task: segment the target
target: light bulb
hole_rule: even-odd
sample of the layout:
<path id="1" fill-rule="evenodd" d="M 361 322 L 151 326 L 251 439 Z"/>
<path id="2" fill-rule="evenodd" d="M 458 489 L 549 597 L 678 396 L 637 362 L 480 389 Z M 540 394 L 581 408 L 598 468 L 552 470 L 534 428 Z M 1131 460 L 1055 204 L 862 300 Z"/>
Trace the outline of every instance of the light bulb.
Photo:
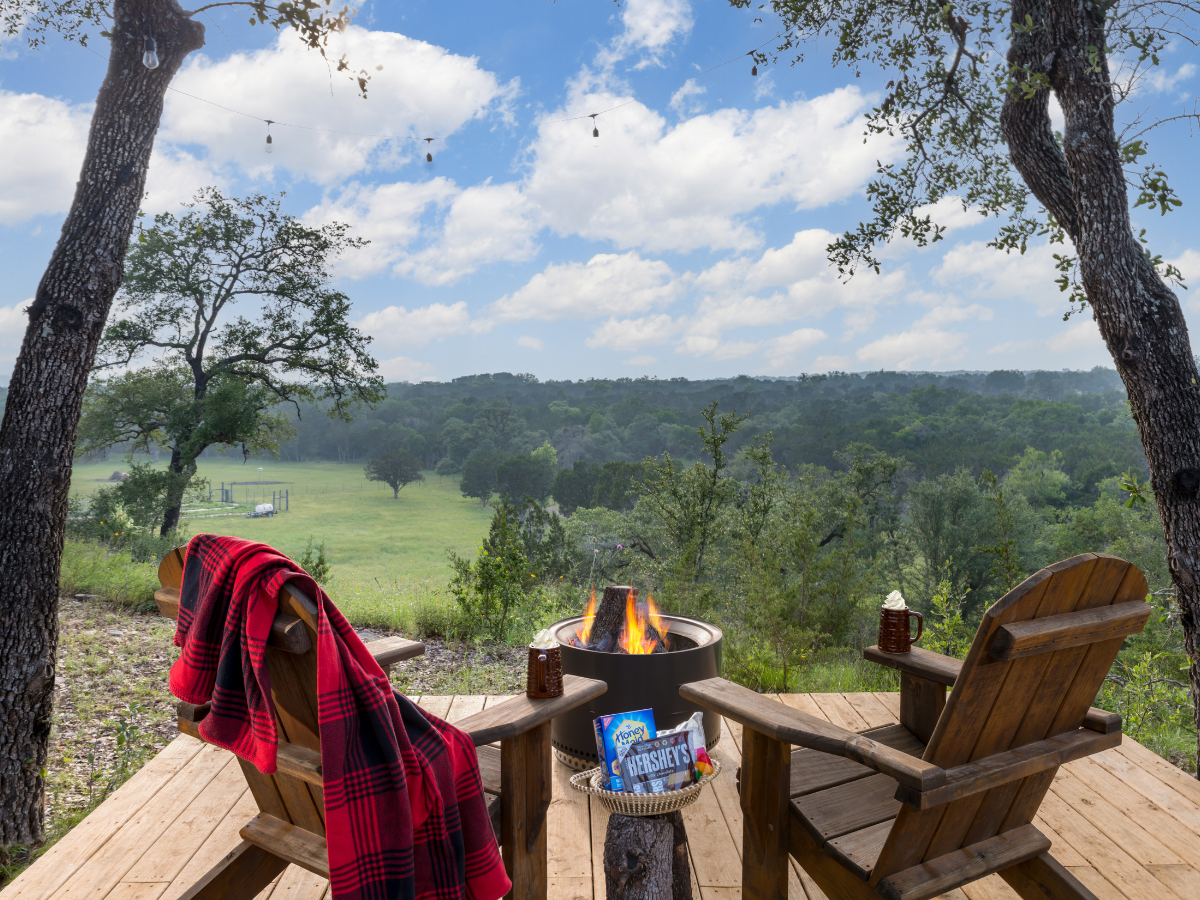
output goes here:
<path id="1" fill-rule="evenodd" d="M 427 152 L 426 157 L 426 161 L 428 162 L 432 162 L 433 160 L 431 153 Z"/>
<path id="2" fill-rule="evenodd" d="M 142 61 L 145 67 L 151 70 L 156 69 L 159 65 L 159 58 L 156 51 L 156 42 L 153 37 L 147 36 L 144 42 L 144 51 Z"/>
<path id="3" fill-rule="evenodd" d="M 593 132 L 593 137 L 598 138 L 599 134 L 598 127 L 594 127 Z"/>
<path id="4" fill-rule="evenodd" d="M 272 137 L 269 133 L 266 137 L 266 145 L 265 149 L 268 154 L 274 151 L 272 147 L 273 141 Z"/>
<path id="5" fill-rule="evenodd" d="M 757 66 L 755 63 L 752 67 L 751 74 L 752 76 L 756 76 L 758 75 Z"/>

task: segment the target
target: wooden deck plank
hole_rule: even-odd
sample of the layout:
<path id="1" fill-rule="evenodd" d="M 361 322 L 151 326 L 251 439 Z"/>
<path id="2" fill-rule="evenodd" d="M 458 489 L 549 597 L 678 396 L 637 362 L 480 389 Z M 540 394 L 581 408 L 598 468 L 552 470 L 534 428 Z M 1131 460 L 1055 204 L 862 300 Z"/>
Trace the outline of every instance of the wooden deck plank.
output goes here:
<path id="1" fill-rule="evenodd" d="M 866 730 L 869 726 L 854 708 L 841 694 L 824 693 L 810 694 L 812 699 L 823 712 L 826 719 L 837 726 L 856 732 Z"/>
<path id="2" fill-rule="evenodd" d="M 900 696 L 898 692 L 874 692 L 873 695 L 894 717 L 894 721 L 899 722 L 900 714 Z"/>
<path id="3" fill-rule="evenodd" d="M 422 695 L 420 704 L 421 708 L 441 719 L 445 720 L 454 699 L 454 695 Z"/>
<path id="4" fill-rule="evenodd" d="M 603 848 L 608 821 L 610 814 L 596 798 L 581 795 L 588 803 L 590 826 L 593 893 L 594 900 L 601 900 L 607 896 L 605 875 L 603 869 Z"/>
<path id="5" fill-rule="evenodd" d="M 229 754 L 226 764 L 208 786 L 182 813 L 153 845 L 122 878 L 122 882 L 162 882 L 169 885 L 247 790 L 242 770 L 236 758 Z"/>
<path id="6" fill-rule="evenodd" d="M 1126 738 L 1121 745 L 1111 751 L 1125 756 L 1135 763 L 1153 774 L 1161 781 L 1182 795 L 1191 803 L 1200 805 L 1200 782 L 1135 741 Z"/>
<path id="7" fill-rule="evenodd" d="M 1200 837 L 1181 825 L 1175 818 L 1152 802 L 1124 786 L 1111 772 L 1092 760 L 1085 758 L 1066 767 L 1066 774 L 1112 805 L 1121 821 L 1132 823 L 1171 851 L 1179 858 L 1176 862 L 1200 859 Z M 1169 860 L 1161 863 L 1149 858 L 1144 860 L 1136 853 L 1138 860 L 1150 864 L 1172 864 Z M 1059 778 L 1052 787 L 1057 787 Z"/>
<path id="8" fill-rule="evenodd" d="M 1192 803 L 1186 796 L 1158 778 L 1156 773 L 1139 765 L 1124 753 L 1117 752 L 1121 747 L 1094 755 L 1091 759 L 1114 775 L 1125 786 L 1168 813 L 1178 822 L 1193 834 L 1200 836 L 1200 804 Z"/>
<path id="9" fill-rule="evenodd" d="M 180 734 L 128 781 L 4 889 L 5 900 L 41 900 L 65 884 L 90 858 L 128 823 L 180 769 L 199 753 L 203 745 L 200 741 Z"/>
<path id="10" fill-rule="evenodd" d="M 239 828 L 257 812 L 236 764 L 226 752 L 180 736 L 10 886 L 3 900 L 89 897 L 100 900 L 175 900 L 237 843 Z M 1061 770 L 1035 823 L 1052 840 L 1055 857 L 1103 900 L 1193 900 L 1200 892 L 1200 785 L 1128 738 L 1123 746 L 1068 765 Z M 689 832 L 694 897 L 698 900 L 740 900 L 742 814 L 736 788 L 736 772 L 741 760 L 740 727 L 722 720 L 721 739 L 713 754 L 723 762 L 723 774 L 685 814 Z M 608 815 L 600 805 L 569 789 L 570 771 L 556 762 L 547 826 L 549 834 L 549 900 L 604 900 L 602 853 Z M 896 695 L 876 693 L 855 695 L 776 695 L 781 703 L 839 723 L 873 727 L 896 720 Z M 328 882 L 291 866 L 257 900 L 328 900 Z M 452 722 L 508 698 L 506 696 L 421 696 L 421 706 Z M 1015 900 L 1016 895 L 1000 878 L 993 876 L 944 896 L 946 900 Z M 794 860 L 789 875 L 789 900 L 827 900 Z"/>
<path id="11" fill-rule="evenodd" d="M 1125 851 L 1144 865 L 1166 865 L 1185 864 L 1185 860 L 1165 846 L 1136 821 L 1123 814 L 1104 797 L 1092 790 L 1080 780 L 1062 770 L 1051 786 L 1051 790 L 1067 803 L 1077 814 L 1083 816 Z"/>
<path id="12" fill-rule="evenodd" d="M 874 728 L 898 723 L 898 718 L 872 693 L 863 692 L 843 695 L 846 702 L 855 710 L 865 723 L 867 728 Z"/>
<path id="13" fill-rule="evenodd" d="M 483 711 L 485 699 L 483 695 L 455 695 L 449 710 L 445 718 L 450 724 L 454 724 L 470 716 Z"/>
<path id="14" fill-rule="evenodd" d="M 287 869 L 283 872 L 271 896 L 273 900 L 320 900 L 327 895 L 329 884 L 328 880 L 296 865 L 289 865 Z"/>
<path id="15" fill-rule="evenodd" d="M 157 900 L 168 886 L 168 883 L 142 883 L 120 882 L 108 895 L 106 900 Z"/>
<path id="16" fill-rule="evenodd" d="M 728 826 L 721 808 L 712 790 L 704 790 L 693 804 L 683 810 L 683 817 L 694 859 L 697 880 L 702 889 L 710 887 L 741 888 L 741 859 L 738 846 L 741 837 L 740 832 L 735 839 Z M 719 778 L 733 778 L 734 772 L 723 771 Z"/>
<path id="17" fill-rule="evenodd" d="M 239 830 L 260 811 L 249 789 L 243 786 L 242 793 L 230 810 L 215 827 L 201 846 L 184 864 L 161 900 L 176 900 L 189 888 L 215 865 L 240 842 Z M 265 889 L 256 900 L 263 900 L 265 894 L 269 895 L 270 889 Z"/>
<path id="18" fill-rule="evenodd" d="M 580 877 L 549 877 L 547 887 L 547 900 L 593 900 L 593 886 L 591 877 L 584 878 Z"/>
<path id="19" fill-rule="evenodd" d="M 1129 900 L 1159 900 L 1172 894 L 1137 861 L 1052 790 L 1047 793 L 1041 807 L 1041 816 L 1100 873 L 1108 880 Z"/>
<path id="20" fill-rule="evenodd" d="M 133 866 L 201 793 L 228 763 L 228 752 L 211 745 L 202 745 L 200 751 L 181 768 L 129 822 L 75 872 L 69 881 L 51 895 L 60 900 L 102 900 Z"/>
<path id="21" fill-rule="evenodd" d="M 549 878 L 562 880 L 568 891 L 580 890 L 571 879 L 586 879 L 590 898 L 592 877 L 591 828 L 587 797 L 571 788 L 570 778 L 574 771 L 555 761 L 552 765 L 551 803 L 547 812 L 547 874 Z M 586 847 L 588 852 L 581 852 Z"/>
<path id="22" fill-rule="evenodd" d="M 1081 866 L 1087 865 L 1086 860 L 1043 819 L 1039 816 L 1035 816 L 1033 824 L 1052 842 L 1051 853 L 1059 863 L 1066 867 Z"/>

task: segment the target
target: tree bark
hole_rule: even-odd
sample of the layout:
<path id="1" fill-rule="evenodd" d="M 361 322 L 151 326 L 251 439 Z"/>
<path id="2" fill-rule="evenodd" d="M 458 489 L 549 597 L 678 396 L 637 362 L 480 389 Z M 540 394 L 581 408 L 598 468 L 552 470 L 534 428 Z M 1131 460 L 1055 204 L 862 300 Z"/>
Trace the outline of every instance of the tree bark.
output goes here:
<path id="1" fill-rule="evenodd" d="M 57 631 L 58 583 L 72 461 L 83 394 L 108 312 L 122 277 L 125 252 L 145 186 L 147 168 L 168 85 L 188 52 L 203 46 L 204 27 L 187 19 L 175 0 L 115 0 L 109 66 L 96 103 L 80 179 L 58 243 L 28 313 L 30 320 L 13 373 L 0 434 L 0 569 L 5 583 L 0 593 L 0 845 L 41 841 L 44 835 L 43 780 L 51 722 Z M 161 65 L 150 71 L 141 62 L 144 35 L 152 24 Z"/>
<path id="2" fill-rule="evenodd" d="M 1190 665 L 1194 719 L 1200 727 L 1200 513 L 1194 474 L 1200 466 L 1200 384 L 1184 317 L 1177 297 L 1158 275 L 1131 229 L 1128 195 L 1115 128 L 1110 73 L 1104 52 L 1104 12 L 1093 0 L 1017 0 L 1012 8 L 1014 23 L 1032 15 L 1035 30 L 1014 34 L 1009 62 L 1045 74 L 1064 112 L 1065 127 L 1061 149 L 1052 133 L 1047 109 L 1048 91 L 1040 89 L 1032 100 L 1023 100 L 1018 88 L 1007 99 L 1001 120 L 1014 164 L 1041 204 L 1062 224 L 1075 245 L 1084 289 L 1100 330 L 1126 388 L 1150 470 L 1152 488 L 1159 507 Z"/>
<path id="3" fill-rule="evenodd" d="M 676 812 L 656 816 L 636 817 L 614 814 L 609 818 L 603 852 L 607 900 L 692 900 L 691 877 L 687 854 L 687 836 L 681 813 Z"/>

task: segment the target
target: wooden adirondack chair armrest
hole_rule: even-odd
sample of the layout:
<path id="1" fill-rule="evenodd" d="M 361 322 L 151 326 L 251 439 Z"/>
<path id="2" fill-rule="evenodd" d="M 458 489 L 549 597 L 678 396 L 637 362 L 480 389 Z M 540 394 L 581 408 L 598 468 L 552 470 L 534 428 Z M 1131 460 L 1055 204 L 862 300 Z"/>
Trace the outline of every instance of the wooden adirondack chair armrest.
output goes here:
<path id="1" fill-rule="evenodd" d="M 946 784 L 946 773 L 942 768 L 797 710 L 721 678 L 713 678 L 680 686 L 681 696 L 778 741 L 850 759 L 895 779 L 901 786 L 920 792 L 930 791 Z"/>
<path id="2" fill-rule="evenodd" d="M 952 687 L 956 681 L 963 664 L 962 660 L 913 646 L 908 653 L 889 653 L 882 651 L 876 646 L 869 646 L 862 651 L 864 659 L 918 678 L 922 678 L 936 683 Z"/>
<path id="3" fill-rule="evenodd" d="M 1118 746 L 1122 738 L 1121 732 L 1100 733 L 1084 728 L 992 755 L 945 770 L 946 780 L 942 786 L 921 793 L 902 785 L 897 788 L 896 799 L 919 810 L 932 808 L 1043 772 L 1095 753 Z"/>
<path id="4" fill-rule="evenodd" d="M 391 636 L 364 644 L 379 665 L 386 671 L 393 664 L 425 654 L 425 645 L 420 642 L 410 640 L 397 636 Z"/>
<path id="5" fill-rule="evenodd" d="M 563 680 L 564 693 L 557 698 L 536 700 L 523 696 L 515 697 L 456 723 L 456 727 L 468 734 L 477 747 L 497 741 L 513 738 L 593 699 L 608 690 L 605 682 L 567 674 Z"/>

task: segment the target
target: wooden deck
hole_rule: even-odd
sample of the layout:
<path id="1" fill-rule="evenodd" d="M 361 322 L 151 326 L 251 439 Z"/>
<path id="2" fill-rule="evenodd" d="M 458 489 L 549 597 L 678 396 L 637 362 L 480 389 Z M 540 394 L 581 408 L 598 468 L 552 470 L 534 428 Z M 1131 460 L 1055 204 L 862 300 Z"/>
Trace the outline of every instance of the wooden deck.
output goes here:
<path id="1" fill-rule="evenodd" d="M 174 900 L 238 842 L 238 829 L 257 812 L 232 754 L 181 735 L 2 892 L 5 900 L 63 898 L 122 900 Z M 1121 747 L 1065 766 L 1058 776 L 1035 824 L 1053 841 L 1053 853 L 1102 900 L 1193 900 L 1200 895 L 1200 784 L 1128 738 Z M 721 776 L 684 815 L 688 828 L 695 895 L 703 900 L 740 900 L 741 815 L 733 776 L 740 762 L 740 726 L 726 722 L 717 754 L 725 764 Z M 554 799 L 548 814 L 550 900 L 602 900 L 606 892 L 599 862 L 608 813 L 569 788 L 569 771 L 554 763 Z M 780 701 L 854 731 L 898 721 L 898 694 L 781 694 Z M 260 898 L 275 900 L 319 900 L 328 894 L 328 882 L 292 865 Z M 504 698 L 477 696 L 428 696 L 417 699 L 426 709 L 453 722 Z M 946 896 L 964 900 L 1015 900 L 1016 896 L 996 875 Z M 812 882 L 794 866 L 789 900 L 826 900 Z"/>

